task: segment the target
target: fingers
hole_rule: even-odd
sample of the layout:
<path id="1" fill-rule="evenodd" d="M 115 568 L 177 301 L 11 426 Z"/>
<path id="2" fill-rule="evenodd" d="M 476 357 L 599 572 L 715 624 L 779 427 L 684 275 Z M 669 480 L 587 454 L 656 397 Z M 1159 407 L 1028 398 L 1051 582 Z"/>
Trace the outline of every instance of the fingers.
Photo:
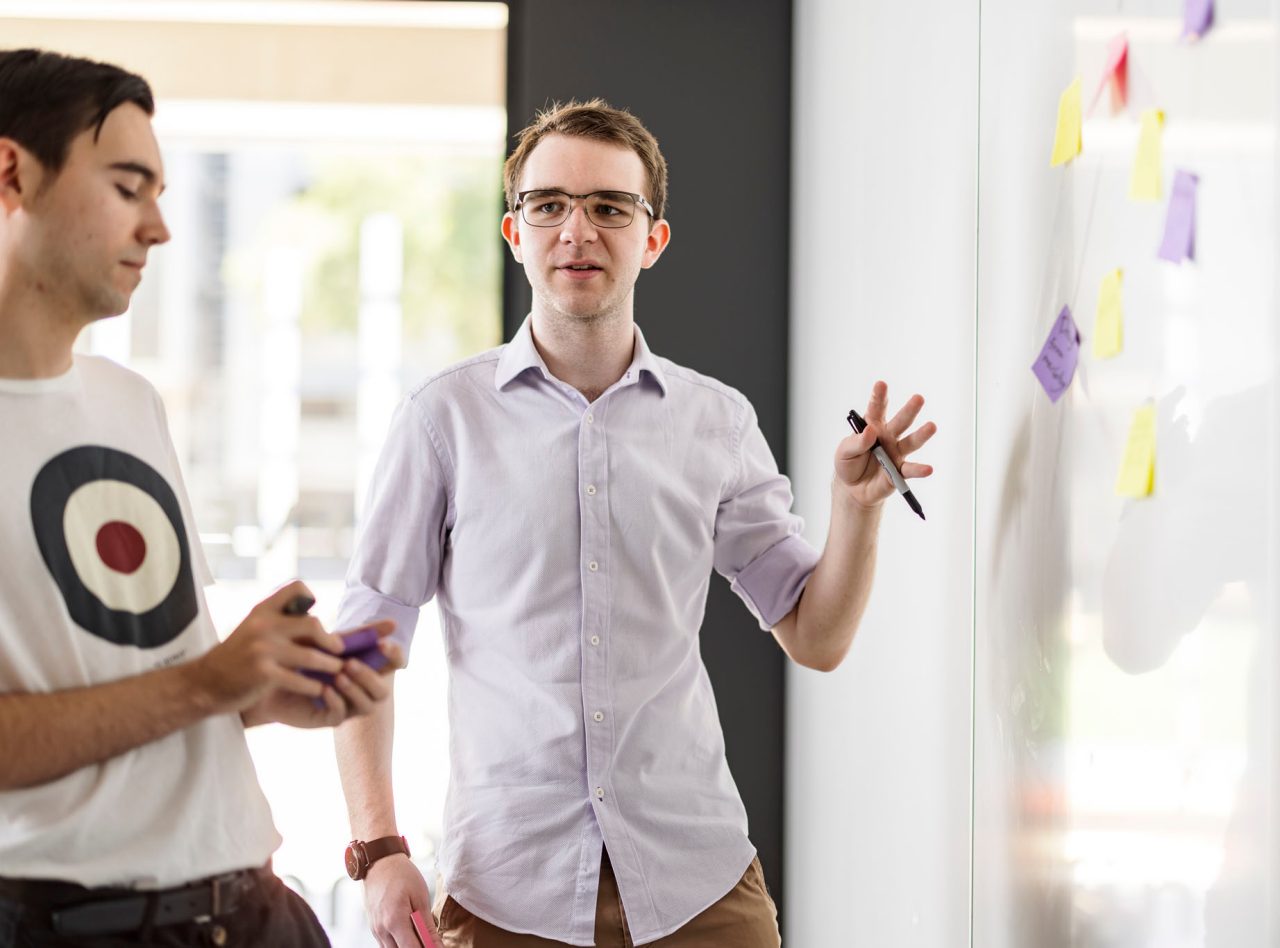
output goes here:
<path id="1" fill-rule="evenodd" d="M 905 479 L 911 479 L 922 478 L 930 476 L 933 472 L 933 467 L 930 465 L 911 462 L 907 462 L 900 466 L 900 471 Z"/>
<path id="2" fill-rule="evenodd" d="M 378 702 L 385 700 L 391 693 L 390 679 L 378 673 L 359 660 L 351 659 L 346 662 L 342 672 L 335 677 L 334 685 L 346 702 L 349 709 L 349 715 L 361 715 L 370 713 Z"/>
<path id="3" fill-rule="evenodd" d="M 874 383 L 871 396 L 869 400 L 865 417 L 869 424 L 883 425 L 887 406 L 887 384 L 881 380 Z"/>
<path id="4" fill-rule="evenodd" d="M 325 687 L 320 697 L 324 706 L 322 712 L 324 725 L 335 726 L 343 721 L 347 715 L 347 708 L 343 700 L 333 687 Z"/>
<path id="5" fill-rule="evenodd" d="M 388 665 L 379 673 L 385 675 L 402 668 L 406 667 L 407 662 L 402 649 L 398 643 L 388 640 L 384 640 L 379 643 L 380 650 L 388 660 Z"/>
<path id="6" fill-rule="evenodd" d="M 335 655 L 340 655 L 346 644 L 339 635 L 327 632 L 319 620 L 311 616 L 294 618 L 282 619 L 280 625 L 291 640 L 325 650 Z"/>
<path id="7" fill-rule="evenodd" d="M 326 690 L 331 690 L 323 682 L 306 676 L 289 668 L 279 667 L 272 676 L 272 684 L 279 689 L 307 697 L 316 698 L 321 698 Z"/>
<path id="8" fill-rule="evenodd" d="M 884 426 L 886 432 L 896 440 L 915 420 L 924 404 L 924 398 L 918 394 L 911 396 L 899 411 Z"/>
<path id="9" fill-rule="evenodd" d="M 257 608 L 265 607 L 276 613 L 283 613 L 286 605 L 294 599 L 300 596 L 304 596 L 314 601 L 314 597 L 308 587 L 301 580 L 295 580 L 278 589 L 268 597 L 258 604 Z"/>
<path id="10" fill-rule="evenodd" d="M 936 425 L 930 421 L 906 437 L 898 441 L 898 451 L 904 455 L 913 453 L 930 440 L 937 431 Z"/>
<path id="11" fill-rule="evenodd" d="M 860 434 L 852 434 L 843 438 L 837 447 L 837 460 L 848 460 L 870 452 L 876 441 L 876 432 L 869 426 Z"/>
<path id="12" fill-rule="evenodd" d="M 281 644 L 277 659 L 281 664 L 289 667 L 327 673 L 333 675 L 341 671 L 344 667 L 342 659 L 312 647 L 294 642 Z"/>
<path id="13" fill-rule="evenodd" d="M 314 600 L 307 586 L 299 580 L 287 584 L 259 603 L 251 611 L 251 615 L 261 620 L 263 631 L 267 634 L 305 642 L 335 654 L 341 654 L 343 643 L 339 637 L 327 632 L 320 621 L 310 614 L 292 615 L 285 612 L 285 606 L 299 596 L 305 596 Z"/>

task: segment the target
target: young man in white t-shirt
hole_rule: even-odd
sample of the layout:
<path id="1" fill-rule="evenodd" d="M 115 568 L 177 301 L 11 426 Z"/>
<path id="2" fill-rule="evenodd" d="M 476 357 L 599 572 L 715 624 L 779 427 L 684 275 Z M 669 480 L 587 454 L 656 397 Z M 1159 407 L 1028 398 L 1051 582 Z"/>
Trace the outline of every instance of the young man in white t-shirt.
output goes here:
<path id="1" fill-rule="evenodd" d="M 324 945 L 328 939 L 308 907 L 270 872 L 269 858 L 280 842 L 248 754 L 243 728 L 272 720 L 305 727 L 330 726 L 373 709 L 390 694 L 388 671 L 402 664 L 399 649 L 388 641 L 380 647 L 389 661 L 383 674 L 341 654 L 344 644 L 294 602 L 308 591 L 296 581 L 260 603 L 225 641 L 219 644 L 201 589 L 210 581 L 159 397 L 144 379 L 105 359 L 73 355 L 73 342 L 85 325 L 125 311 L 152 248 L 170 239 L 157 203 L 164 181 L 159 149 L 151 128 L 152 96 L 145 81 L 115 67 L 34 50 L 0 51 L 0 496 L 7 507 L 0 522 L 0 945 Z M 305 670 L 333 675 L 330 685 L 301 673 Z"/>

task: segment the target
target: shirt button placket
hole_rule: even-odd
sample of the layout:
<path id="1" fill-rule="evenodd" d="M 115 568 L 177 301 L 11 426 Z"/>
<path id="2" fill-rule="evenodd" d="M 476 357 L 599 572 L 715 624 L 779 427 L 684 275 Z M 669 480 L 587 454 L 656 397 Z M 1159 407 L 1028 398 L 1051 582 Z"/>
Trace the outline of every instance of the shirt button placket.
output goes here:
<path id="1" fill-rule="evenodd" d="M 599 726 L 605 721 L 606 665 L 599 629 L 607 619 L 607 585 L 602 564 L 608 541 L 607 506 L 604 502 L 604 442 L 598 406 L 584 412 L 579 441 L 581 488 L 580 496 L 582 557 L 586 570 L 584 575 L 583 614 L 584 633 L 591 630 L 588 640 L 591 647 L 584 656 L 582 697 L 587 718 L 586 751 L 587 776 L 593 803 L 602 804 L 605 798 L 602 778 L 607 772 L 610 756 L 609 731 Z"/>

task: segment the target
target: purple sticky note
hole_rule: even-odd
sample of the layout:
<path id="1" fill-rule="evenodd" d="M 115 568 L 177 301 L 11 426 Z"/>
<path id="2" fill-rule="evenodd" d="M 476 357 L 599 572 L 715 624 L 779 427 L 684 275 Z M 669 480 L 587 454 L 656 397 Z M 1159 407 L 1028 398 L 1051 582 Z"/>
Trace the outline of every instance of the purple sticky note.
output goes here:
<path id="1" fill-rule="evenodd" d="M 344 648 L 339 657 L 357 659 L 376 671 L 382 669 L 389 662 L 378 646 L 379 637 L 377 629 L 369 626 L 352 632 L 342 634 Z M 306 669 L 301 669 L 303 675 L 329 685 L 333 685 L 333 677 L 330 673 Z M 322 707 L 324 703 L 317 699 L 317 705 Z"/>
<path id="2" fill-rule="evenodd" d="M 1073 320 L 1068 306 L 1064 306 L 1042 348 L 1038 357 L 1031 368 L 1052 401 L 1056 402 L 1070 385 L 1078 363 L 1080 343 L 1080 334 Z"/>
<path id="3" fill-rule="evenodd" d="M 1213 24 L 1214 16 L 1214 0 L 1185 0 L 1184 15 L 1183 36 L 1203 37 Z"/>
<path id="4" fill-rule="evenodd" d="M 1171 191 L 1163 239 L 1158 252 L 1158 258 L 1178 263 L 1195 259 L 1195 208 L 1198 177 L 1190 172 L 1177 169 Z"/>

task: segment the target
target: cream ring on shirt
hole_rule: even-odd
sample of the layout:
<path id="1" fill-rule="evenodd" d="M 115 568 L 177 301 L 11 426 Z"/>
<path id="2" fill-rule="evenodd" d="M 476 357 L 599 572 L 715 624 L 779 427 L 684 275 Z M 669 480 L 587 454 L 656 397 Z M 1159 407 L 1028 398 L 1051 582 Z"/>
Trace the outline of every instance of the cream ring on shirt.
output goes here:
<path id="1" fill-rule="evenodd" d="M 181 563 L 181 550 L 173 525 L 157 501 L 139 487 L 119 480 L 103 479 L 83 484 L 68 497 L 63 517 L 63 530 L 68 553 L 83 584 L 109 608 L 139 614 L 148 612 L 164 602 L 178 577 Z"/>

